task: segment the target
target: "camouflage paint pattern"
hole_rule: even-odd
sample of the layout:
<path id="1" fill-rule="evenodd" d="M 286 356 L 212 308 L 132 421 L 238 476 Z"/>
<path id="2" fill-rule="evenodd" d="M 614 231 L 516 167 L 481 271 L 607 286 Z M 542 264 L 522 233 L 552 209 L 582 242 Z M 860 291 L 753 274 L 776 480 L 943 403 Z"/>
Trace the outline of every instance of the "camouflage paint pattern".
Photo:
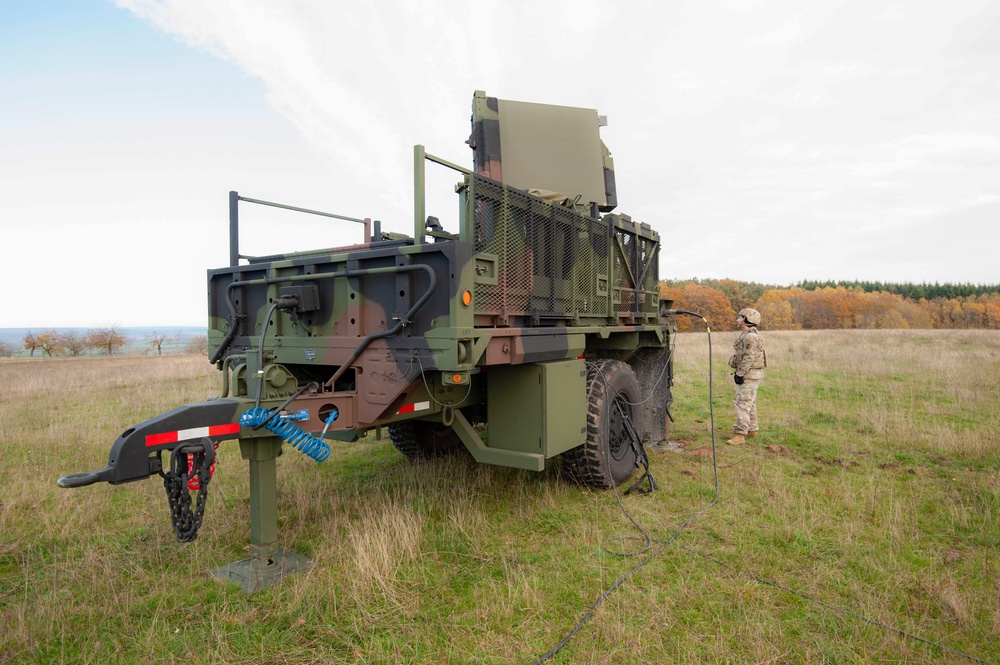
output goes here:
<path id="1" fill-rule="evenodd" d="M 208 270 L 209 349 L 223 377 L 220 400 L 232 424 L 252 406 L 279 407 L 304 431 L 350 442 L 374 428 L 415 418 L 449 424 L 480 461 L 537 469 L 585 435 L 546 433 L 527 450 L 517 429 L 492 428 L 485 444 L 470 424 L 491 420 L 489 399 L 504 400 L 504 385 L 520 385 L 511 368 L 548 363 L 539 376 L 553 384 L 576 372 L 584 359 L 610 358 L 632 363 L 650 400 L 642 409 L 642 438 L 656 442 L 664 438 L 672 374 L 673 329 L 660 318 L 658 292 L 659 235 L 647 225 L 610 211 L 615 205 L 613 162 L 598 135 L 596 111 L 590 144 L 596 151 L 589 172 L 600 171 L 606 190 L 569 206 L 556 204 L 504 183 L 501 143 L 502 102 L 477 91 L 473 101 L 473 170 L 456 167 L 415 148 L 415 218 L 422 216 L 424 159 L 459 170 L 463 181 L 457 186 L 460 233 L 426 232 L 415 224 L 415 238 L 380 233 L 359 245 L 250 258 L 249 263 Z M 548 389 L 538 395 L 543 430 L 551 413 L 585 411 L 586 394 Z M 271 453 L 249 453 L 256 439 L 269 450 L 275 437 L 268 429 L 243 427 L 238 433 L 246 458 L 265 460 Z M 135 457 L 149 460 L 146 476 L 156 472 L 155 462 L 136 437 L 122 446 L 138 449 Z M 564 109 L 578 119 L 592 115 L 563 107 L 547 107 L 538 111 L 551 121 Z M 203 406 L 180 408 L 196 421 L 205 413 Z M 156 418 L 128 431 L 144 431 Z"/>

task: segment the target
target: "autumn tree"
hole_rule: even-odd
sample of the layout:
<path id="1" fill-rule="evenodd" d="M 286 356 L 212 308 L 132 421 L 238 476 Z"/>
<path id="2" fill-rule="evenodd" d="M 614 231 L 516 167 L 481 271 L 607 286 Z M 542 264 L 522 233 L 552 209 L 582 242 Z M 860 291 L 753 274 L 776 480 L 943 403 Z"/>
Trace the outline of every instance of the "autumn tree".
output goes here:
<path id="1" fill-rule="evenodd" d="M 62 349 L 60 335 L 54 330 L 47 330 L 37 335 L 36 340 L 39 349 L 43 351 L 48 357 L 52 357 L 55 353 L 60 353 Z"/>
<path id="2" fill-rule="evenodd" d="M 87 336 L 87 346 L 96 350 L 105 352 L 109 355 L 113 355 L 115 351 L 128 345 L 128 339 L 122 330 L 115 326 L 107 327 L 89 330 Z"/>
<path id="3" fill-rule="evenodd" d="M 859 301 L 841 285 L 837 287 L 826 287 L 812 291 L 803 292 L 804 307 L 802 309 L 802 327 L 806 329 L 830 329 L 851 328 L 855 327 L 854 315 L 859 309 L 858 305 Z"/>
<path id="4" fill-rule="evenodd" d="M 927 301 L 923 299 L 919 302 L 904 298 L 895 306 L 905 320 L 908 328 L 921 329 L 932 328 L 930 314 L 924 306 Z"/>
<path id="5" fill-rule="evenodd" d="M 681 309 L 694 312 L 703 316 L 713 328 L 724 330 L 732 330 L 735 325 L 735 313 L 729 300 L 721 290 L 695 283 L 688 282 L 679 287 L 669 287 L 661 284 L 660 297 L 674 300 L 674 309 Z M 684 316 L 678 318 L 678 330 L 682 332 L 699 329 L 694 326 L 690 317 Z"/>
<path id="6" fill-rule="evenodd" d="M 810 283 L 809 287 L 767 288 L 752 301 L 746 301 L 747 296 L 757 293 L 758 285 L 726 280 L 669 281 L 661 283 L 661 294 L 676 301 L 677 308 L 707 313 L 714 328 L 729 329 L 728 314 L 714 310 L 711 299 L 706 300 L 706 294 L 716 289 L 729 299 L 734 312 L 750 304 L 761 312 L 763 329 L 888 329 L 927 328 L 1000 329 L 1000 293 L 969 285 L 922 285 L 912 288 L 905 284 L 883 284 L 876 282 Z M 905 294 L 937 293 L 952 293 L 956 295 L 914 299 Z M 693 329 L 690 321 L 684 322 L 678 320 L 680 331 Z"/>
<path id="7" fill-rule="evenodd" d="M 985 327 L 989 329 L 1000 329 L 1000 299 L 997 300 L 999 301 L 987 303 L 985 315 Z"/>
<path id="8" fill-rule="evenodd" d="M 29 354 L 32 358 L 35 350 L 39 348 L 39 342 L 38 335 L 29 330 L 25 334 L 23 338 L 24 348 L 25 350 L 29 350 Z"/>
<path id="9" fill-rule="evenodd" d="M 793 294 L 786 290 L 769 290 L 764 292 L 755 304 L 755 308 L 761 313 L 761 327 L 768 330 L 797 330 L 799 326 L 795 321 L 794 313 L 790 300 Z"/>
<path id="10" fill-rule="evenodd" d="M 751 282 L 743 282 L 726 278 L 719 280 L 702 280 L 703 285 L 715 287 L 724 293 L 731 303 L 733 311 L 737 312 L 748 307 L 753 307 L 763 294 L 769 288 L 762 284 Z"/>
<path id="11" fill-rule="evenodd" d="M 759 283 L 738 281 L 730 278 L 718 279 L 706 279 L 676 280 L 665 280 L 661 282 L 666 288 L 677 287 L 682 289 L 689 284 L 695 284 L 719 290 L 728 298 L 733 311 L 737 312 L 746 307 L 753 307 L 765 291 L 780 288 Z"/>

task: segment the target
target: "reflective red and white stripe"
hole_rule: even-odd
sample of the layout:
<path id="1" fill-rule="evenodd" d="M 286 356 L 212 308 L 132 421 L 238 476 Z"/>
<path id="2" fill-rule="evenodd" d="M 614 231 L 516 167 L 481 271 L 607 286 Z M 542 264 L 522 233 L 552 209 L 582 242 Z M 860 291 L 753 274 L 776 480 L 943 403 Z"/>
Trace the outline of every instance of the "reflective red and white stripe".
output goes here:
<path id="1" fill-rule="evenodd" d="M 241 426 L 237 423 L 228 423 L 220 425 L 201 427 L 162 433 L 147 435 L 145 445 L 149 447 L 207 437 L 228 435 L 233 434 L 238 434 Z"/>
<path id="2" fill-rule="evenodd" d="M 422 411 L 431 409 L 429 400 L 424 402 L 421 402 L 404 405 L 397 413 L 397 415 Z"/>

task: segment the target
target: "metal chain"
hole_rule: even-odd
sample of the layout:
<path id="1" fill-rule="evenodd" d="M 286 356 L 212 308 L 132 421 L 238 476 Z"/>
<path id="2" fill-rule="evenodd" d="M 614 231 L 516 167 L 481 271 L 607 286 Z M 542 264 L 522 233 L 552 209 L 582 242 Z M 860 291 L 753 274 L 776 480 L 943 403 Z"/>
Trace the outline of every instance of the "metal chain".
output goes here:
<path id="1" fill-rule="evenodd" d="M 207 489 L 211 476 L 209 470 L 214 459 L 214 443 L 207 438 L 196 444 L 190 444 L 178 447 L 172 451 L 169 471 L 161 471 L 170 509 L 172 525 L 178 541 L 184 543 L 194 541 L 197 537 L 203 518 L 208 495 Z M 192 469 L 197 475 L 198 482 L 200 487 L 194 509 L 191 508 L 192 498 L 188 483 L 190 476 L 188 469 L 189 454 L 192 458 Z"/>

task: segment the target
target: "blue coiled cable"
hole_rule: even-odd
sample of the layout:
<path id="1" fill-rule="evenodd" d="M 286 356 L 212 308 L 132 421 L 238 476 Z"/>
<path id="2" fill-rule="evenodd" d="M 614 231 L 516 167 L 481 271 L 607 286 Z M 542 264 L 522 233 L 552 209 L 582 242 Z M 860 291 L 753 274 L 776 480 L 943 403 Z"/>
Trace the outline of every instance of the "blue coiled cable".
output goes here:
<path id="1" fill-rule="evenodd" d="M 322 462 L 330 456 L 331 449 L 324 441 L 304 431 L 290 420 L 279 414 L 263 425 L 266 428 L 303 453 L 318 462 Z M 259 407 L 253 407 L 240 416 L 240 425 L 247 427 L 255 427 L 267 420 L 271 413 L 267 408 Z"/>

